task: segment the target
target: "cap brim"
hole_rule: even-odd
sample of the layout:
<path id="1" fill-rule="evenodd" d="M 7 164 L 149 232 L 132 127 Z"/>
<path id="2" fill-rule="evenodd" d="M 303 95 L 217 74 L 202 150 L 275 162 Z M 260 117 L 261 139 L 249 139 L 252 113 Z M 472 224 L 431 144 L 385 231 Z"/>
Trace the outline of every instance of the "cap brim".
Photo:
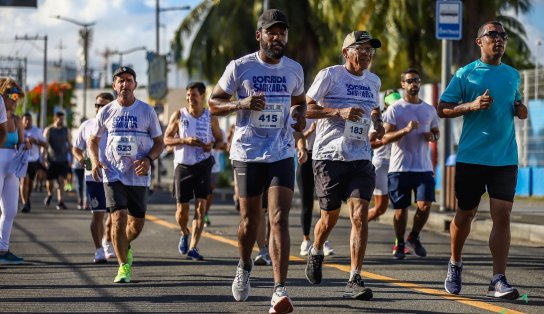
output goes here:
<path id="1" fill-rule="evenodd" d="M 271 27 L 279 24 L 284 27 L 287 28 L 289 28 L 289 24 L 286 23 L 281 21 L 274 21 L 274 22 L 262 25 L 261 28 L 266 29 L 270 28 Z"/>
<path id="2" fill-rule="evenodd" d="M 357 41 L 354 43 L 349 46 L 351 46 L 356 44 L 360 44 L 364 43 L 369 42 L 373 48 L 380 48 L 381 46 L 381 41 L 377 39 L 373 38 L 371 39 L 364 40 L 360 41 Z"/>

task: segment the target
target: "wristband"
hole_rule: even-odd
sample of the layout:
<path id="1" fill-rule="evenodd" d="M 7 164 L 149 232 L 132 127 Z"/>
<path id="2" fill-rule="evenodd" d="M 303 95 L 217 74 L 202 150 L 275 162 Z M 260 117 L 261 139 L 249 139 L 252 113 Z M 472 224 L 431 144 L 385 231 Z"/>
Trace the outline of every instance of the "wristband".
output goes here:
<path id="1" fill-rule="evenodd" d="M 151 164 L 154 160 L 150 157 L 148 155 L 144 156 L 150 161 Z"/>

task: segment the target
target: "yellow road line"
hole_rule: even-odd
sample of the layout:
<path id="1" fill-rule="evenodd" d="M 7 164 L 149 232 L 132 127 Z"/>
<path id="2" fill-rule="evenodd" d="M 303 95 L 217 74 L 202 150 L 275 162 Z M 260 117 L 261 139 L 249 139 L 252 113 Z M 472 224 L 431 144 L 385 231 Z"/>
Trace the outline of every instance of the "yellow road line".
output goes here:
<path id="1" fill-rule="evenodd" d="M 444 291 L 425 287 L 417 284 L 403 281 L 390 277 L 364 271 L 363 270 L 362 275 L 368 278 L 388 283 L 393 285 L 410 289 L 422 293 L 436 296 L 488 311 L 499 313 L 518 314 L 524 313 L 484 302 L 475 300 L 469 298 L 456 295 L 451 295 Z M 227 238 L 204 231 L 203 230 L 202 236 L 207 238 L 233 246 L 238 248 L 238 242 Z M 146 219 L 153 222 L 170 229 L 178 230 L 179 226 L 152 215 L 146 214 Z M 324 267 L 334 268 L 348 273 L 352 270 L 350 266 L 331 263 L 324 263 Z M 290 256 L 288 260 L 296 262 L 304 262 L 305 259 L 295 256 Z"/>

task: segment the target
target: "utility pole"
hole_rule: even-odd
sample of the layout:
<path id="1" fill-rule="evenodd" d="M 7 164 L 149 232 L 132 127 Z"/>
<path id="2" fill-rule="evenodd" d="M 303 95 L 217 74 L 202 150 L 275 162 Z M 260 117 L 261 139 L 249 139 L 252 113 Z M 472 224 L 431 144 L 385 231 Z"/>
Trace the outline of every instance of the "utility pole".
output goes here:
<path id="1" fill-rule="evenodd" d="M 46 126 L 47 120 L 47 47 L 48 35 L 42 36 L 37 35 L 33 37 L 29 37 L 28 35 L 22 36 L 17 36 L 16 34 L 15 39 L 18 40 L 28 40 L 26 41 L 35 40 L 44 40 L 44 49 L 43 72 L 43 81 L 42 96 L 42 100 L 40 116 L 40 126 L 43 130 Z"/>
<path id="2" fill-rule="evenodd" d="M 535 55 L 536 53 L 535 68 L 535 92 L 534 99 L 536 100 L 538 99 L 539 81 L 538 71 L 539 65 L 538 66 L 539 58 L 539 47 L 540 47 L 542 43 L 539 39 L 536 43 L 536 50 Z"/>

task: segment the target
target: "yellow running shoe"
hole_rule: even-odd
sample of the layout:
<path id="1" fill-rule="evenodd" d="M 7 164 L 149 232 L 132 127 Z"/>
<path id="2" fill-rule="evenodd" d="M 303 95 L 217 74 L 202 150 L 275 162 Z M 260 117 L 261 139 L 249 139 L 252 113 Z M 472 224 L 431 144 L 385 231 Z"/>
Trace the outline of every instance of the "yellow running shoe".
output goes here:
<path id="1" fill-rule="evenodd" d="M 114 283 L 130 283 L 132 274 L 132 270 L 130 264 L 126 263 L 119 266 L 118 273 L 114 280 Z"/>
<path id="2" fill-rule="evenodd" d="M 133 260 L 133 251 L 131 247 L 128 248 L 127 257 L 127 264 L 131 266 L 132 266 Z"/>

